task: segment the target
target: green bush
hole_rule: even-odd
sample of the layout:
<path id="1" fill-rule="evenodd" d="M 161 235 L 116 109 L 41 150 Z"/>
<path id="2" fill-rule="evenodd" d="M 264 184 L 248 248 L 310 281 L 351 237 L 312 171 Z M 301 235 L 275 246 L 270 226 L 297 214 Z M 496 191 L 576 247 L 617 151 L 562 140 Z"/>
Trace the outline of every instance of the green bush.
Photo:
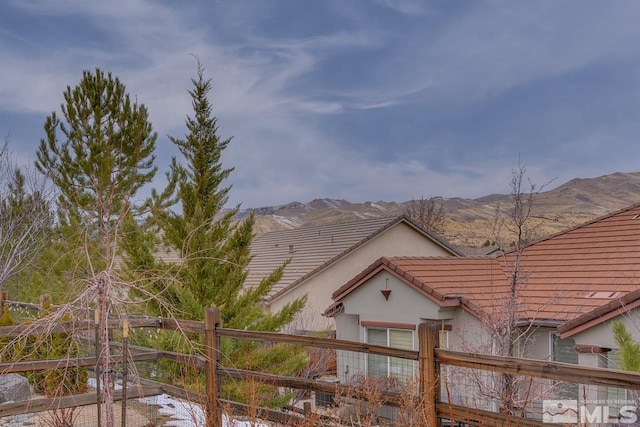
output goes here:
<path id="1" fill-rule="evenodd" d="M 13 356 L 13 360 L 32 360 L 65 359 L 80 356 L 81 352 L 80 345 L 71 333 L 54 333 L 52 334 L 42 334 L 28 337 L 21 344 L 17 346 Z M 88 372 L 86 368 L 64 367 L 57 369 L 53 369 L 30 372 L 25 375 L 34 391 L 48 397 L 56 397 L 86 392 L 87 388 Z M 41 299 L 40 319 L 44 319 L 52 313 L 51 297 L 44 295 Z M 70 321 L 70 317 L 64 317 L 62 321 Z"/>

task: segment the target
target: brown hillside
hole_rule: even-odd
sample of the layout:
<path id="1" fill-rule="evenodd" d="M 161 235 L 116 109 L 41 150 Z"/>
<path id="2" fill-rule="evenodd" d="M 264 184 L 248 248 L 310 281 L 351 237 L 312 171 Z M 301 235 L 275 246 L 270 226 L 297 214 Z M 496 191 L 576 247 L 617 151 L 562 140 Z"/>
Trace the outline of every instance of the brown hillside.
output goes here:
<path id="1" fill-rule="evenodd" d="M 540 237 L 564 230 L 597 217 L 640 202 L 640 171 L 631 173 L 616 173 L 595 178 L 575 179 L 540 194 L 538 199 L 536 215 L 541 218 Z M 352 203 L 345 200 L 325 199 L 317 199 L 307 203 L 293 202 L 285 205 L 255 209 L 257 235 L 276 230 L 350 221 L 357 219 L 371 218 L 401 214 L 407 202 L 378 202 Z M 495 215 L 496 203 L 508 203 L 508 195 L 493 194 L 475 199 L 452 198 L 440 200 L 445 208 L 448 217 L 443 237 L 456 246 L 471 253 L 477 252 L 471 248 L 482 248 L 486 240 L 493 241 L 492 222 Z M 239 217 L 246 215 L 246 210 Z"/>

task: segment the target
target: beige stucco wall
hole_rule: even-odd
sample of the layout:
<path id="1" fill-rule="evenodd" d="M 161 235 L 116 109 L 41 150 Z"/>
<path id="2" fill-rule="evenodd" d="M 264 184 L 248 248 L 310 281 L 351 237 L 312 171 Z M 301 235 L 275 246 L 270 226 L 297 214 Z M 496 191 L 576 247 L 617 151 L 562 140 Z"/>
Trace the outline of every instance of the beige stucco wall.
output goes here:
<path id="1" fill-rule="evenodd" d="M 479 349 L 490 347 L 490 338 L 486 333 L 482 324 L 474 315 L 463 309 L 459 309 L 455 314 L 454 318 L 451 322 L 452 326 L 452 330 L 449 336 L 449 349 L 460 351 L 479 351 Z"/>
<path id="2" fill-rule="evenodd" d="M 594 326 L 571 337 L 575 340 L 576 344 L 593 345 L 597 345 L 603 347 L 615 349 L 616 345 L 614 341 L 611 323 L 615 320 L 619 320 L 624 323 L 628 332 L 632 334 L 635 341 L 640 341 L 640 309 L 634 309 L 629 312 Z"/>
<path id="3" fill-rule="evenodd" d="M 394 323 L 416 325 L 412 330 L 414 340 L 413 349 L 418 350 L 418 338 L 417 329 L 419 324 L 428 320 L 444 321 L 447 325 L 456 313 L 456 308 L 441 310 L 439 305 L 403 282 L 391 273 L 383 271 L 371 278 L 363 285 L 353 291 L 343 299 L 344 312 L 336 316 L 336 324 L 337 338 L 366 342 L 366 327 L 361 324 L 368 321 L 389 323 L 391 328 Z M 366 366 L 366 354 L 351 352 L 338 352 L 338 377 L 341 382 L 346 383 L 350 376 L 365 372 Z M 391 290 L 388 301 L 379 290 Z"/>
<path id="4" fill-rule="evenodd" d="M 345 309 L 344 313 L 358 315 L 360 322 L 367 321 L 420 324 L 426 319 L 449 319 L 453 317 L 453 312 L 447 308 L 445 315 L 441 313 L 438 305 L 416 290 L 407 285 L 389 272 L 382 271 L 367 281 L 365 285 L 359 287 L 344 298 L 343 302 Z M 388 301 L 380 291 L 384 289 L 391 290 Z M 364 328 L 360 328 L 360 340 L 364 341 Z M 417 335 L 414 341 L 414 348 L 418 349 Z"/>
<path id="5" fill-rule="evenodd" d="M 323 270 L 283 295 L 272 301 L 269 308 L 273 313 L 279 310 L 289 302 L 307 295 L 307 304 L 296 323 L 297 329 L 319 330 L 336 327 L 333 320 L 324 318 L 322 314 L 333 302 L 331 298 L 332 293 L 365 269 L 379 258 L 383 256 L 450 256 L 448 252 L 436 243 L 405 223 L 400 222 L 391 227 Z"/>

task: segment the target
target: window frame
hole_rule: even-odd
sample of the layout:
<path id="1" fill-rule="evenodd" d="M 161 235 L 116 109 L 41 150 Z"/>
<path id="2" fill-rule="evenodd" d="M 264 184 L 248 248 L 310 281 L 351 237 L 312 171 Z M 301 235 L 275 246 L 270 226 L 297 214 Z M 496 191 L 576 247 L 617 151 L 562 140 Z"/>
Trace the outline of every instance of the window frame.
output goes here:
<path id="1" fill-rule="evenodd" d="M 573 353 L 575 353 L 575 360 L 569 361 L 558 356 L 565 356 L 568 354 L 562 352 L 563 349 L 568 347 L 575 348 L 575 340 L 572 338 L 568 338 L 562 339 L 556 331 L 549 331 L 549 356 L 552 362 L 558 362 L 569 363 L 579 365 L 578 353 L 573 350 Z M 557 385 L 559 389 L 556 393 L 562 393 L 558 398 L 565 399 L 579 400 L 580 395 L 579 390 L 579 384 L 562 381 L 554 381 L 551 382 L 555 386 Z"/>
<path id="2" fill-rule="evenodd" d="M 415 350 L 415 325 L 412 327 L 389 327 L 389 325 L 378 325 L 372 322 L 369 324 L 365 324 L 365 342 L 369 344 L 378 345 L 383 345 L 390 348 L 397 348 L 411 350 Z M 367 354 L 365 370 L 369 378 L 385 378 L 393 377 L 403 381 L 414 377 L 415 371 L 414 361 L 388 356 Z M 391 346 L 393 332 L 410 333 L 411 348 Z M 386 344 L 374 343 L 369 340 L 369 331 L 385 331 Z M 376 372 L 371 365 L 373 358 L 385 358 L 385 372 Z M 394 370 L 398 370 L 399 366 L 400 371 L 407 370 L 406 374 L 402 373 L 398 375 L 391 374 Z M 399 362 L 398 366 L 394 368 L 393 362 Z"/>

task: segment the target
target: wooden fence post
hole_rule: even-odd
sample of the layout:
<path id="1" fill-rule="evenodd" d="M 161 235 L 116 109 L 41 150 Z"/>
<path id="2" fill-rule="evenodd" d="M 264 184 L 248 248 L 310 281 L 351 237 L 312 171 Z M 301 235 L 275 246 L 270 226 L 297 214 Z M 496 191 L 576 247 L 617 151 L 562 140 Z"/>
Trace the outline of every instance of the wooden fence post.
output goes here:
<path id="1" fill-rule="evenodd" d="M 218 308 L 207 308 L 205 314 L 205 336 L 206 358 L 206 394 L 207 398 L 206 407 L 206 423 L 207 427 L 222 427 L 222 416 L 218 399 L 219 395 L 217 369 L 220 358 L 219 339 L 216 334 L 216 328 L 220 326 L 220 312 Z"/>
<path id="2" fill-rule="evenodd" d="M 425 422 L 428 427 L 436 427 L 438 423 L 436 408 L 436 404 L 439 399 L 440 389 L 438 364 L 435 359 L 435 350 L 438 346 L 439 338 L 438 324 L 422 323 L 418 326 L 419 348 L 419 368 L 420 394 L 424 400 L 425 410 Z"/>

